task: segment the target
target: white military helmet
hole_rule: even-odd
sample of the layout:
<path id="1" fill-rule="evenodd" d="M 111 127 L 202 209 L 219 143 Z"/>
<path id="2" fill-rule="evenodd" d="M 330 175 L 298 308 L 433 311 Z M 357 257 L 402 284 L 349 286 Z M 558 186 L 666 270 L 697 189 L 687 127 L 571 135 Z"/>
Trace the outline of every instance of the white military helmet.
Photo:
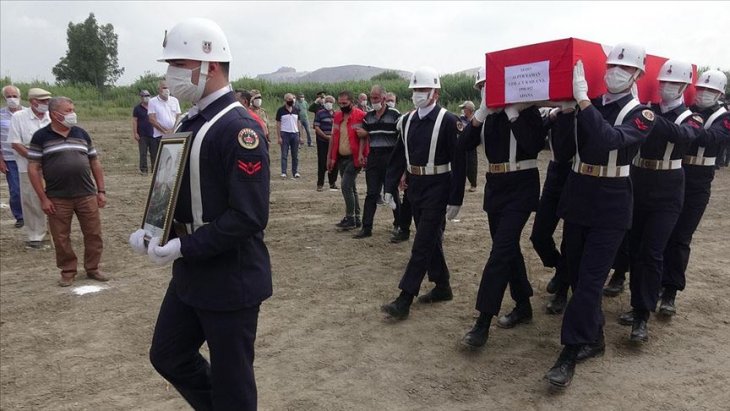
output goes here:
<path id="1" fill-rule="evenodd" d="M 412 74 L 411 79 L 409 85 L 409 89 L 421 88 L 425 88 L 440 89 L 441 87 L 440 78 L 437 71 L 433 68 L 429 67 L 421 67 Z"/>
<path id="2" fill-rule="evenodd" d="M 232 58 L 227 38 L 218 24 L 211 20 L 202 18 L 190 18 L 177 24 L 168 32 L 166 31 L 163 43 L 163 55 L 157 60 L 162 62 L 170 60 L 185 59 L 200 61 L 223 62 L 230 62 Z"/>
<path id="3" fill-rule="evenodd" d="M 707 88 L 718 91 L 724 94 L 727 83 L 727 76 L 722 71 L 716 70 L 708 70 L 700 75 L 698 81 L 694 86 L 699 87 Z"/>
<path id="4" fill-rule="evenodd" d="M 635 67 L 639 69 L 643 72 L 645 71 L 646 53 L 643 47 L 628 43 L 619 43 L 612 49 L 607 58 L 606 64 L 622 65 L 623 66 Z"/>
<path id="5" fill-rule="evenodd" d="M 692 84 L 692 65 L 689 63 L 670 59 L 663 64 L 659 72 L 658 79 L 660 81 L 675 82 L 688 84 Z"/>
<path id="6" fill-rule="evenodd" d="M 476 74 L 475 77 L 474 89 L 478 90 L 480 85 L 484 83 L 486 80 L 486 71 L 484 67 L 481 67 Z"/>

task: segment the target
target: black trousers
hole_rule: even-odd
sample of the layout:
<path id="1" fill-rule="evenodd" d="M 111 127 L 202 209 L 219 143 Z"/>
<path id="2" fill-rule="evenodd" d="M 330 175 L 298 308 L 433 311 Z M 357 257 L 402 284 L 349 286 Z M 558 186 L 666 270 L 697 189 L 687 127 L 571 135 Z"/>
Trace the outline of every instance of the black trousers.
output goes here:
<path id="1" fill-rule="evenodd" d="M 630 275 L 631 303 L 633 309 L 655 311 L 661 284 L 663 269 L 664 251 L 679 216 L 678 211 L 644 210 L 635 207 L 633 213 L 633 220 L 632 227 L 629 233 L 631 277 Z"/>
<path id="2" fill-rule="evenodd" d="M 416 226 L 416 232 L 409 261 L 399 285 L 400 289 L 412 295 L 418 295 L 422 282 L 427 272 L 430 281 L 440 286 L 445 286 L 449 285 L 450 274 L 444 256 L 442 243 L 445 226 L 445 208 L 420 208 L 413 206 L 413 214 Z"/>
<path id="3" fill-rule="evenodd" d="M 555 276 L 565 286 L 569 285 L 569 280 L 566 271 L 564 253 L 564 239 L 561 243 L 559 252 L 556 246 L 553 236 L 560 219 L 557 214 L 558 206 L 563 187 L 570 171 L 570 163 L 563 164 L 552 161 L 549 165 L 538 208 L 534 220 L 532 232 L 530 238 L 534 249 L 540 258 L 544 266 L 556 269 Z"/>
<path id="4" fill-rule="evenodd" d="M 476 310 L 489 315 L 496 316 L 499 312 L 507 285 L 509 284 L 512 299 L 518 304 L 525 303 L 534 294 L 528 278 L 523 256 L 520 249 L 520 239 L 521 233 L 531 212 L 507 210 L 499 213 L 488 213 L 489 228 L 492 241 L 492 248 L 483 271 L 476 302 Z"/>
<path id="5" fill-rule="evenodd" d="M 686 285 L 686 271 L 690 256 L 692 238 L 701 220 L 710 199 L 710 181 L 706 182 L 706 190 L 691 190 L 690 185 L 694 183 L 688 178 L 685 193 L 685 199 L 683 207 L 664 252 L 664 261 L 662 283 L 663 287 L 670 287 L 677 290 L 684 290 Z"/>
<path id="6" fill-rule="evenodd" d="M 327 167 L 328 142 L 322 141 L 318 138 L 316 139 L 317 149 L 317 186 L 323 186 L 325 173 L 327 173 L 329 184 L 331 187 L 336 183 L 337 177 L 337 167 L 335 166 L 332 172 L 327 172 Z"/>
<path id="7" fill-rule="evenodd" d="M 466 152 L 466 176 L 469 182 L 471 187 L 477 187 L 478 163 L 478 156 L 477 149 L 474 149 Z"/>
<path id="8" fill-rule="evenodd" d="M 257 410 L 257 393 L 253 368 L 254 356 L 254 343 L 256 335 L 259 306 L 233 311 L 210 311 L 195 308 L 184 303 L 177 296 L 173 287 L 169 287 L 162 303 L 155 328 L 150 353 L 150 360 L 155 369 L 176 388 L 189 404 L 196 410 Z M 210 353 L 210 364 L 199 352 L 203 342 L 207 342 Z"/>
<path id="9" fill-rule="evenodd" d="M 573 290 L 572 295 L 564 312 L 561 334 L 561 344 L 566 345 L 597 343 L 605 321 L 602 309 L 602 290 L 618 249 L 626 233 L 624 229 L 588 227 L 564 221 L 564 232 L 567 269 Z"/>
<path id="10" fill-rule="evenodd" d="M 377 209 L 377 202 L 384 184 L 388 162 L 393 149 L 389 147 L 387 148 L 371 148 L 367 160 L 365 172 L 367 192 L 364 202 L 362 223 L 364 228 L 371 229 L 373 225 L 374 216 Z M 397 193 L 392 193 L 397 208 L 393 211 L 393 225 L 397 227 L 399 213 L 400 199 Z"/>

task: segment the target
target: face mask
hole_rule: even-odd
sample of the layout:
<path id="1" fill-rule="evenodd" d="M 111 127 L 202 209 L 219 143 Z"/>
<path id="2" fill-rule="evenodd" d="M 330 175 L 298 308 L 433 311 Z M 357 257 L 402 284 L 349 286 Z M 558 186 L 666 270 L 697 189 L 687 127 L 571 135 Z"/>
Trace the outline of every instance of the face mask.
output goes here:
<path id="1" fill-rule="evenodd" d="M 160 95 L 166 98 L 169 97 L 170 93 L 170 90 L 168 88 L 164 88 L 160 94 Z"/>
<path id="2" fill-rule="evenodd" d="M 150 97 L 146 96 L 142 98 L 142 100 L 144 103 L 148 103 L 150 99 Z"/>
<path id="3" fill-rule="evenodd" d="M 44 104 L 38 103 L 36 107 L 36 111 L 37 111 L 40 113 L 44 113 L 48 112 L 49 107 L 48 104 Z"/>
<path id="4" fill-rule="evenodd" d="M 368 101 L 364 100 L 360 102 L 360 106 L 362 107 L 366 107 L 367 106 L 367 102 Z"/>
<path id="5" fill-rule="evenodd" d="M 60 122 L 65 126 L 69 128 L 70 128 L 77 124 L 77 114 L 74 112 L 71 113 L 63 115 L 63 120 Z M 57 113 L 60 114 L 62 113 Z"/>
<path id="6" fill-rule="evenodd" d="M 695 104 L 702 108 L 707 108 L 713 106 L 717 101 L 720 95 L 720 92 L 709 90 L 703 89 L 697 91 L 695 98 Z"/>
<path id="7" fill-rule="evenodd" d="M 286 101 L 286 105 L 288 106 L 292 106 L 293 105 L 293 101 Z"/>
<path id="8" fill-rule="evenodd" d="M 260 108 L 262 104 L 262 99 L 260 98 L 255 98 L 252 103 L 254 107 Z"/>
<path id="9" fill-rule="evenodd" d="M 461 110 L 460 113 L 461 116 L 465 117 L 465 111 L 463 110 Z"/>
<path id="10" fill-rule="evenodd" d="M 673 101 L 678 99 L 682 94 L 683 85 L 679 83 L 672 83 L 666 82 L 668 83 L 660 83 L 660 92 L 661 100 L 665 102 Z"/>
<path id="11" fill-rule="evenodd" d="M 431 92 L 418 92 L 414 91 L 412 97 L 412 101 L 415 107 L 419 108 L 423 108 L 428 106 L 429 101 L 431 97 Z"/>
<path id="12" fill-rule="evenodd" d="M 373 110 L 378 111 L 382 108 L 382 103 L 373 103 L 372 106 Z"/>
<path id="13" fill-rule="evenodd" d="M 625 70 L 620 67 L 616 66 L 608 69 L 605 75 L 605 82 L 607 86 L 609 92 L 613 93 L 617 93 L 622 92 L 630 88 L 631 84 L 634 80 L 633 75 L 629 73 Z"/>
<path id="14" fill-rule="evenodd" d="M 386 105 L 391 108 L 395 108 L 396 103 L 392 101 L 388 101 L 387 103 L 386 101 Z"/>
<path id="15" fill-rule="evenodd" d="M 10 98 L 6 98 L 6 102 L 8 107 L 12 109 L 15 109 L 19 107 L 20 105 L 20 100 L 19 98 L 11 97 Z"/>
<path id="16" fill-rule="evenodd" d="M 350 113 L 352 108 L 350 105 L 346 105 L 348 106 L 340 106 L 341 111 L 344 113 Z"/>
<path id="17" fill-rule="evenodd" d="M 324 103 L 324 108 L 327 110 L 332 110 L 333 106 L 333 103 L 329 102 L 325 102 L 327 103 Z"/>
<path id="18" fill-rule="evenodd" d="M 198 86 L 192 83 L 192 79 L 193 69 L 189 69 L 172 66 L 168 67 L 166 75 L 166 81 L 169 87 L 170 93 L 181 100 L 197 103 L 200 99 L 204 91 L 207 78 L 208 62 L 201 62 Z"/>

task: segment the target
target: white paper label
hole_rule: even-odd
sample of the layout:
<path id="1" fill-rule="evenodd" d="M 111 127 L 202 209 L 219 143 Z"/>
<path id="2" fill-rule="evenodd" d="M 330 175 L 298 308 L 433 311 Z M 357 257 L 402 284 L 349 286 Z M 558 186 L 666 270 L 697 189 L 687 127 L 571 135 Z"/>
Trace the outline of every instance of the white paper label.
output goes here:
<path id="1" fill-rule="evenodd" d="M 505 103 L 531 102 L 536 101 L 549 100 L 549 60 L 521 65 L 505 67 Z"/>

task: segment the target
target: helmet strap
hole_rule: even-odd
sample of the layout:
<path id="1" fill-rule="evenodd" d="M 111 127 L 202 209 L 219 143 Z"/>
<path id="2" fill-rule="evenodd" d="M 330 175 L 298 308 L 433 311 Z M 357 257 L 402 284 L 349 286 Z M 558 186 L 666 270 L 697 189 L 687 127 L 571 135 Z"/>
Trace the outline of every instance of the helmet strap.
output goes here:
<path id="1" fill-rule="evenodd" d="M 201 63 L 198 81 L 197 88 L 197 93 L 199 97 L 198 100 L 202 98 L 205 88 L 207 82 L 207 78 L 209 67 L 209 61 L 201 61 Z"/>

